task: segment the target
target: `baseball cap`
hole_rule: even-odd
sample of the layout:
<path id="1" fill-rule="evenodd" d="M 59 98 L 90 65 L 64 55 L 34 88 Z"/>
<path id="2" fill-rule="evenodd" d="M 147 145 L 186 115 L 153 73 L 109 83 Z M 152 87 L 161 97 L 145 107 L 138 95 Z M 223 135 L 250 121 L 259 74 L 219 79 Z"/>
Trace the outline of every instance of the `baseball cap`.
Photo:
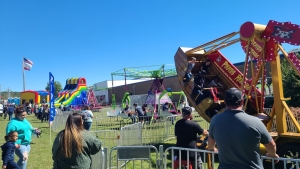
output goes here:
<path id="1" fill-rule="evenodd" d="M 182 114 L 183 116 L 187 116 L 191 114 L 192 113 L 192 109 L 189 107 L 183 107 L 182 110 Z"/>
<path id="2" fill-rule="evenodd" d="M 235 103 L 237 104 L 241 101 L 243 100 L 243 96 L 241 91 L 239 89 L 235 88 L 232 88 L 228 89 L 225 93 L 225 102 L 231 103 Z"/>

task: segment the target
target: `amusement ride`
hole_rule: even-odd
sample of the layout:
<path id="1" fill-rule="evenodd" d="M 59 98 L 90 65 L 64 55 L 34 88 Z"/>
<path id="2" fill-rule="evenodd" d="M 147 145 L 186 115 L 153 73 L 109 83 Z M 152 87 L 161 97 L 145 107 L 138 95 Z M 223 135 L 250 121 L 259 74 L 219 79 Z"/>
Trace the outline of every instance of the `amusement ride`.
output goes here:
<path id="1" fill-rule="evenodd" d="M 300 127 L 299 123 L 285 101 L 291 98 L 284 98 L 283 91 L 280 53 L 299 76 L 300 74 L 300 63 L 298 58 L 294 52 L 289 53 L 285 51 L 282 45 L 284 43 L 297 46 L 300 45 L 300 26 L 289 22 L 278 22 L 271 19 L 267 25 L 256 24 L 251 22 L 246 22 L 240 27 L 239 31 L 234 32 L 194 48 L 188 48 L 180 47 L 177 51 L 174 58 L 178 77 L 183 90 L 187 97 L 190 103 L 205 120 L 209 122 L 215 114 L 222 113 L 225 107 L 223 94 L 228 89 L 232 87 L 240 88 L 244 95 L 244 109 L 246 113 L 260 118 L 270 132 L 277 145 L 278 153 L 280 157 L 294 158 L 298 159 L 300 152 Z M 195 78 L 200 74 L 206 81 L 210 81 L 217 77 L 223 85 L 222 87 L 217 86 L 208 88 L 203 87 L 203 91 L 207 90 L 211 92 L 211 97 L 203 98 L 199 104 L 195 103 L 195 97 L 192 97 Z M 228 47 L 239 42 L 245 54 L 244 70 L 241 72 L 219 51 L 222 49 Z M 259 78 L 262 86 L 266 85 L 266 67 L 269 66 L 272 80 L 274 103 L 270 112 L 266 112 L 264 108 L 265 94 L 265 89 L 263 86 L 260 90 L 256 88 Z M 192 71 L 194 78 L 185 84 L 184 80 L 188 63 L 194 56 L 197 60 Z M 210 61 L 210 69 L 208 73 L 204 75 L 199 72 L 202 64 L 209 59 Z M 288 168 L 298 168 L 295 163 L 289 161 Z M 266 153 L 265 147 L 261 145 L 260 147 L 262 154 Z"/>

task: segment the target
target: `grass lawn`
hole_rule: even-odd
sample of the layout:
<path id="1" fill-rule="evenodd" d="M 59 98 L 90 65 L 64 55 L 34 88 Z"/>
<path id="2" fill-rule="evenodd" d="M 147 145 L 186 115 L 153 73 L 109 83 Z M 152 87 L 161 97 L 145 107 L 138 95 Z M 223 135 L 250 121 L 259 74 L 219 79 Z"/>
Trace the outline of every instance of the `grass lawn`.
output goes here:
<path id="1" fill-rule="evenodd" d="M 51 140 L 50 137 L 50 131 L 49 126 L 47 122 L 42 123 L 33 115 L 27 115 L 26 119 L 31 123 L 33 127 L 41 129 L 42 133 L 41 137 L 39 138 L 32 137 L 31 150 L 29 154 L 29 158 L 27 168 L 30 169 L 51 169 L 53 161 L 52 160 L 52 152 L 51 152 L 53 141 L 56 136 L 57 132 L 51 132 Z M 106 117 L 106 111 L 110 108 L 105 108 L 98 112 L 94 112 L 94 115 L 102 122 L 97 124 L 96 123 L 94 118 L 93 126 L 92 130 L 114 130 L 117 132 L 119 132 L 120 127 L 130 123 L 130 121 L 124 121 L 127 123 L 121 122 L 122 118 L 117 119 L 111 118 L 109 121 Z M 155 124 L 151 126 L 146 126 L 143 130 L 143 136 L 145 136 L 143 142 L 147 142 L 147 144 L 152 144 L 150 143 L 158 140 L 153 140 L 153 136 L 155 133 L 159 133 L 165 129 Z M 2 140 L 0 141 L 1 145 L 5 142 L 4 139 L 5 131 L 8 120 L 0 117 L 0 125 L 2 129 L 0 132 L 0 137 Z M 170 146 L 174 146 L 176 140 L 172 139 L 164 143 L 162 138 L 157 138 L 163 141 L 157 145 L 163 144 L 165 149 Z M 117 143 L 109 138 L 106 140 L 104 140 L 104 146 L 110 145 L 108 147 L 108 153 L 111 147 Z M 141 168 L 141 164 L 138 162 L 134 163 L 130 162 L 125 166 L 128 168 L 136 168 Z M 150 166 L 154 167 L 156 163 L 155 152 L 151 152 L 151 157 Z M 142 168 L 149 168 L 149 162 L 143 162 Z M 203 126 L 206 126 L 207 124 L 205 121 L 199 120 L 198 123 Z M 171 128 L 169 132 L 169 136 L 173 136 L 173 129 Z M 108 121 L 104 123 L 101 119 L 105 119 Z M 15 160 L 19 159 L 15 155 Z M 169 167 L 171 161 L 169 161 Z M 205 129 L 208 127 L 204 127 Z"/>

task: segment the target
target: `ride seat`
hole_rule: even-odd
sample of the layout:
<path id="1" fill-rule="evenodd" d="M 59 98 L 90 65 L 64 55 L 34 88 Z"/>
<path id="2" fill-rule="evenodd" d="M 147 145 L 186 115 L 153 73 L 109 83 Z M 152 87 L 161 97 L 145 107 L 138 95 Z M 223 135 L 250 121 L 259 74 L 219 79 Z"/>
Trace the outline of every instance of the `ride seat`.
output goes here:
<path id="1" fill-rule="evenodd" d="M 175 160 L 174 163 L 174 169 L 178 169 L 179 167 L 179 160 Z M 181 165 L 187 166 L 187 161 L 185 160 L 181 160 Z M 188 169 L 193 169 L 192 164 L 191 160 L 190 162 L 189 160 L 189 165 Z"/>

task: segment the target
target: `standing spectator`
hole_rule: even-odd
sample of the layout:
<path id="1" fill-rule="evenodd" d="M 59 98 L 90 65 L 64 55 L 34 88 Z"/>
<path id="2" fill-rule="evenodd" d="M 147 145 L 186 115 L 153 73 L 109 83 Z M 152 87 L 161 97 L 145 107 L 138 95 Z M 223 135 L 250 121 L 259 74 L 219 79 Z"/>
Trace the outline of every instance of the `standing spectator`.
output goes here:
<path id="1" fill-rule="evenodd" d="M 39 107 L 38 104 L 35 104 L 34 107 L 34 113 L 37 118 L 38 115 L 38 111 Z"/>
<path id="2" fill-rule="evenodd" d="M 18 134 L 18 138 L 16 142 L 16 144 L 20 144 L 20 148 L 16 149 L 15 153 L 19 158 L 18 163 L 17 161 L 18 166 L 22 169 L 26 169 L 28 159 L 28 155 L 30 151 L 31 136 L 33 131 L 35 130 L 27 120 L 25 119 L 27 114 L 25 109 L 23 108 L 25 107 L 18 107 L 15 112 L 15 116 L 17 116 L 11 120 L 7 125 L 6 130 L 6 134 L 7 134 L 12 131 L 16 131 Z"/>
<path id="3" fill-rule="evenodd" d="M 42 105 L 39 105 L 38 115 L 38 119 L 42 120 L 43 114 L 44 105 L 40 104 Z"/>
<path id="4" fill-rule="evenodd" d="M 87 169 L 91 168 L 92 161 L 91 156 L 95 154 L 101 150 L 101 141 L 88 131 L 84 130 L 83 126 L 83 122 L 82 115 L 78 113 L 73 113 L 68 116 L 65 129 L 58 133 L 58 134 L 54 141 L 52 149 L 52 158 L 54 161 L 53 165 L 53 169 L 70 169 L 74 168 L 83 169 Z"/>
<path id="5" fill-rule="evenodd" d="M 64 111 L 64 106 L 62 102 L 60 105 L 61 112 L 62 111 Z"/>
<path id="6" fill-rule="evenodd" d="M 12 118 L 13 112 L 14 114 L 15 109 L 14 105 L 10 105 L 8 109 L 9 120 L 13 119 Z"/>
<path id="7" fill-rule="evenodd" d="M 31 105 L 28 101 L 26 104 L 25 102 L 25 106 L 27 114 L 30 115 L 31 114 L 30 110 L 31 112 Z"/>
<path id="8" fill-rule="evenodd" d="M 49 108 L 47 104 L 45 104 L 43 108 L 42 115 L 41 123 L 42 122 L 47 122 L 49 118 Z"/>
<path id="9" fill-rule="evenodd" d="M 4 117 L 4 119 L 6 119 L 8 111 L 8 108 L 6 104 L 3 109 Z"/>
<path id="10" fill-rule="evenodd" d="M 14 131 L 10 131 L 5 137 L 4 136 L 6 143 L 1 146 L 2 152 L 2 156 L 3 164 L 2 168 L 5 169 L 20 169 L 20 168 L 14 161 L 14 153 L 16 148 L 19 148 L 19 145 L 14 143 L 17 141 L 18 137 L 18 133 Z"/>
<path id="11" fill-rule="evenodd" d="M 190 148 L 195 149 L 197 148 L 196 143 L 197 138 L 197 134 L 206 136 L 208 135 L 208 131 L 201 128 L 199 124 L 193 121 L 192 110 L 190 107 L 184 107 L 182 110 L 182 119 L 176 122 L 175 127 L 175 135 L 177 140 L 176 143 L 176 147 Z M 202 167 L 202 162 L 201 158 L 200 153 L 197 153 L 197 155 L 198 159 L 195 159 L 196 153 L 197 152 L 189 152 L 189 160 L 192 161 L 193 168 L 201 169 Z M 185 151 L 181 151 L 181 160 L 187 160 L 187 152 Z M 175 154 L 179 159 L 179 152 L 175 150 Z M 195 161 L 197 161 L 197 167 L 195 167 Z"/>
<path id="12" fill-rule="evenodd" d="M 231 88 L 226 91 L 224 100 L 226 105 L 226 110 L 222 113 L 214 116 L 210 124 L 209 133 L 209 137 L 208 142 L 210 151 L 217 151 L 214 144 L 217 144 L 219 154 L 219 158 L 220 162 L 219 169 L 223 169 L 227 168 L 234 169 L 242 169 L 263 168 L 262 162 L 260 154 L 259 146 L 261 142 L 265 147 L 268 152 L 266 156 L 271 157 L 278 158 L 278 155 L 276 153 L 276 146 L 274 141 L 267 130 L 263 123 L 256 117 L 249 115 L 243 111 L 243 97 L 242 92 L 235 88 Z"/>
<path id="13" fill-rule="evenodd" d="M 92 124 L 92 119 L 94 116 L 92 112 L 93 111 L 91 111 L 89 106 L 85 106 L 85 110 L 82 111 L 82 112 L 84 116 L 84 124 L 83 122 L 84 129 L 89 130 L 90 130 L 90 128 Z"/>

